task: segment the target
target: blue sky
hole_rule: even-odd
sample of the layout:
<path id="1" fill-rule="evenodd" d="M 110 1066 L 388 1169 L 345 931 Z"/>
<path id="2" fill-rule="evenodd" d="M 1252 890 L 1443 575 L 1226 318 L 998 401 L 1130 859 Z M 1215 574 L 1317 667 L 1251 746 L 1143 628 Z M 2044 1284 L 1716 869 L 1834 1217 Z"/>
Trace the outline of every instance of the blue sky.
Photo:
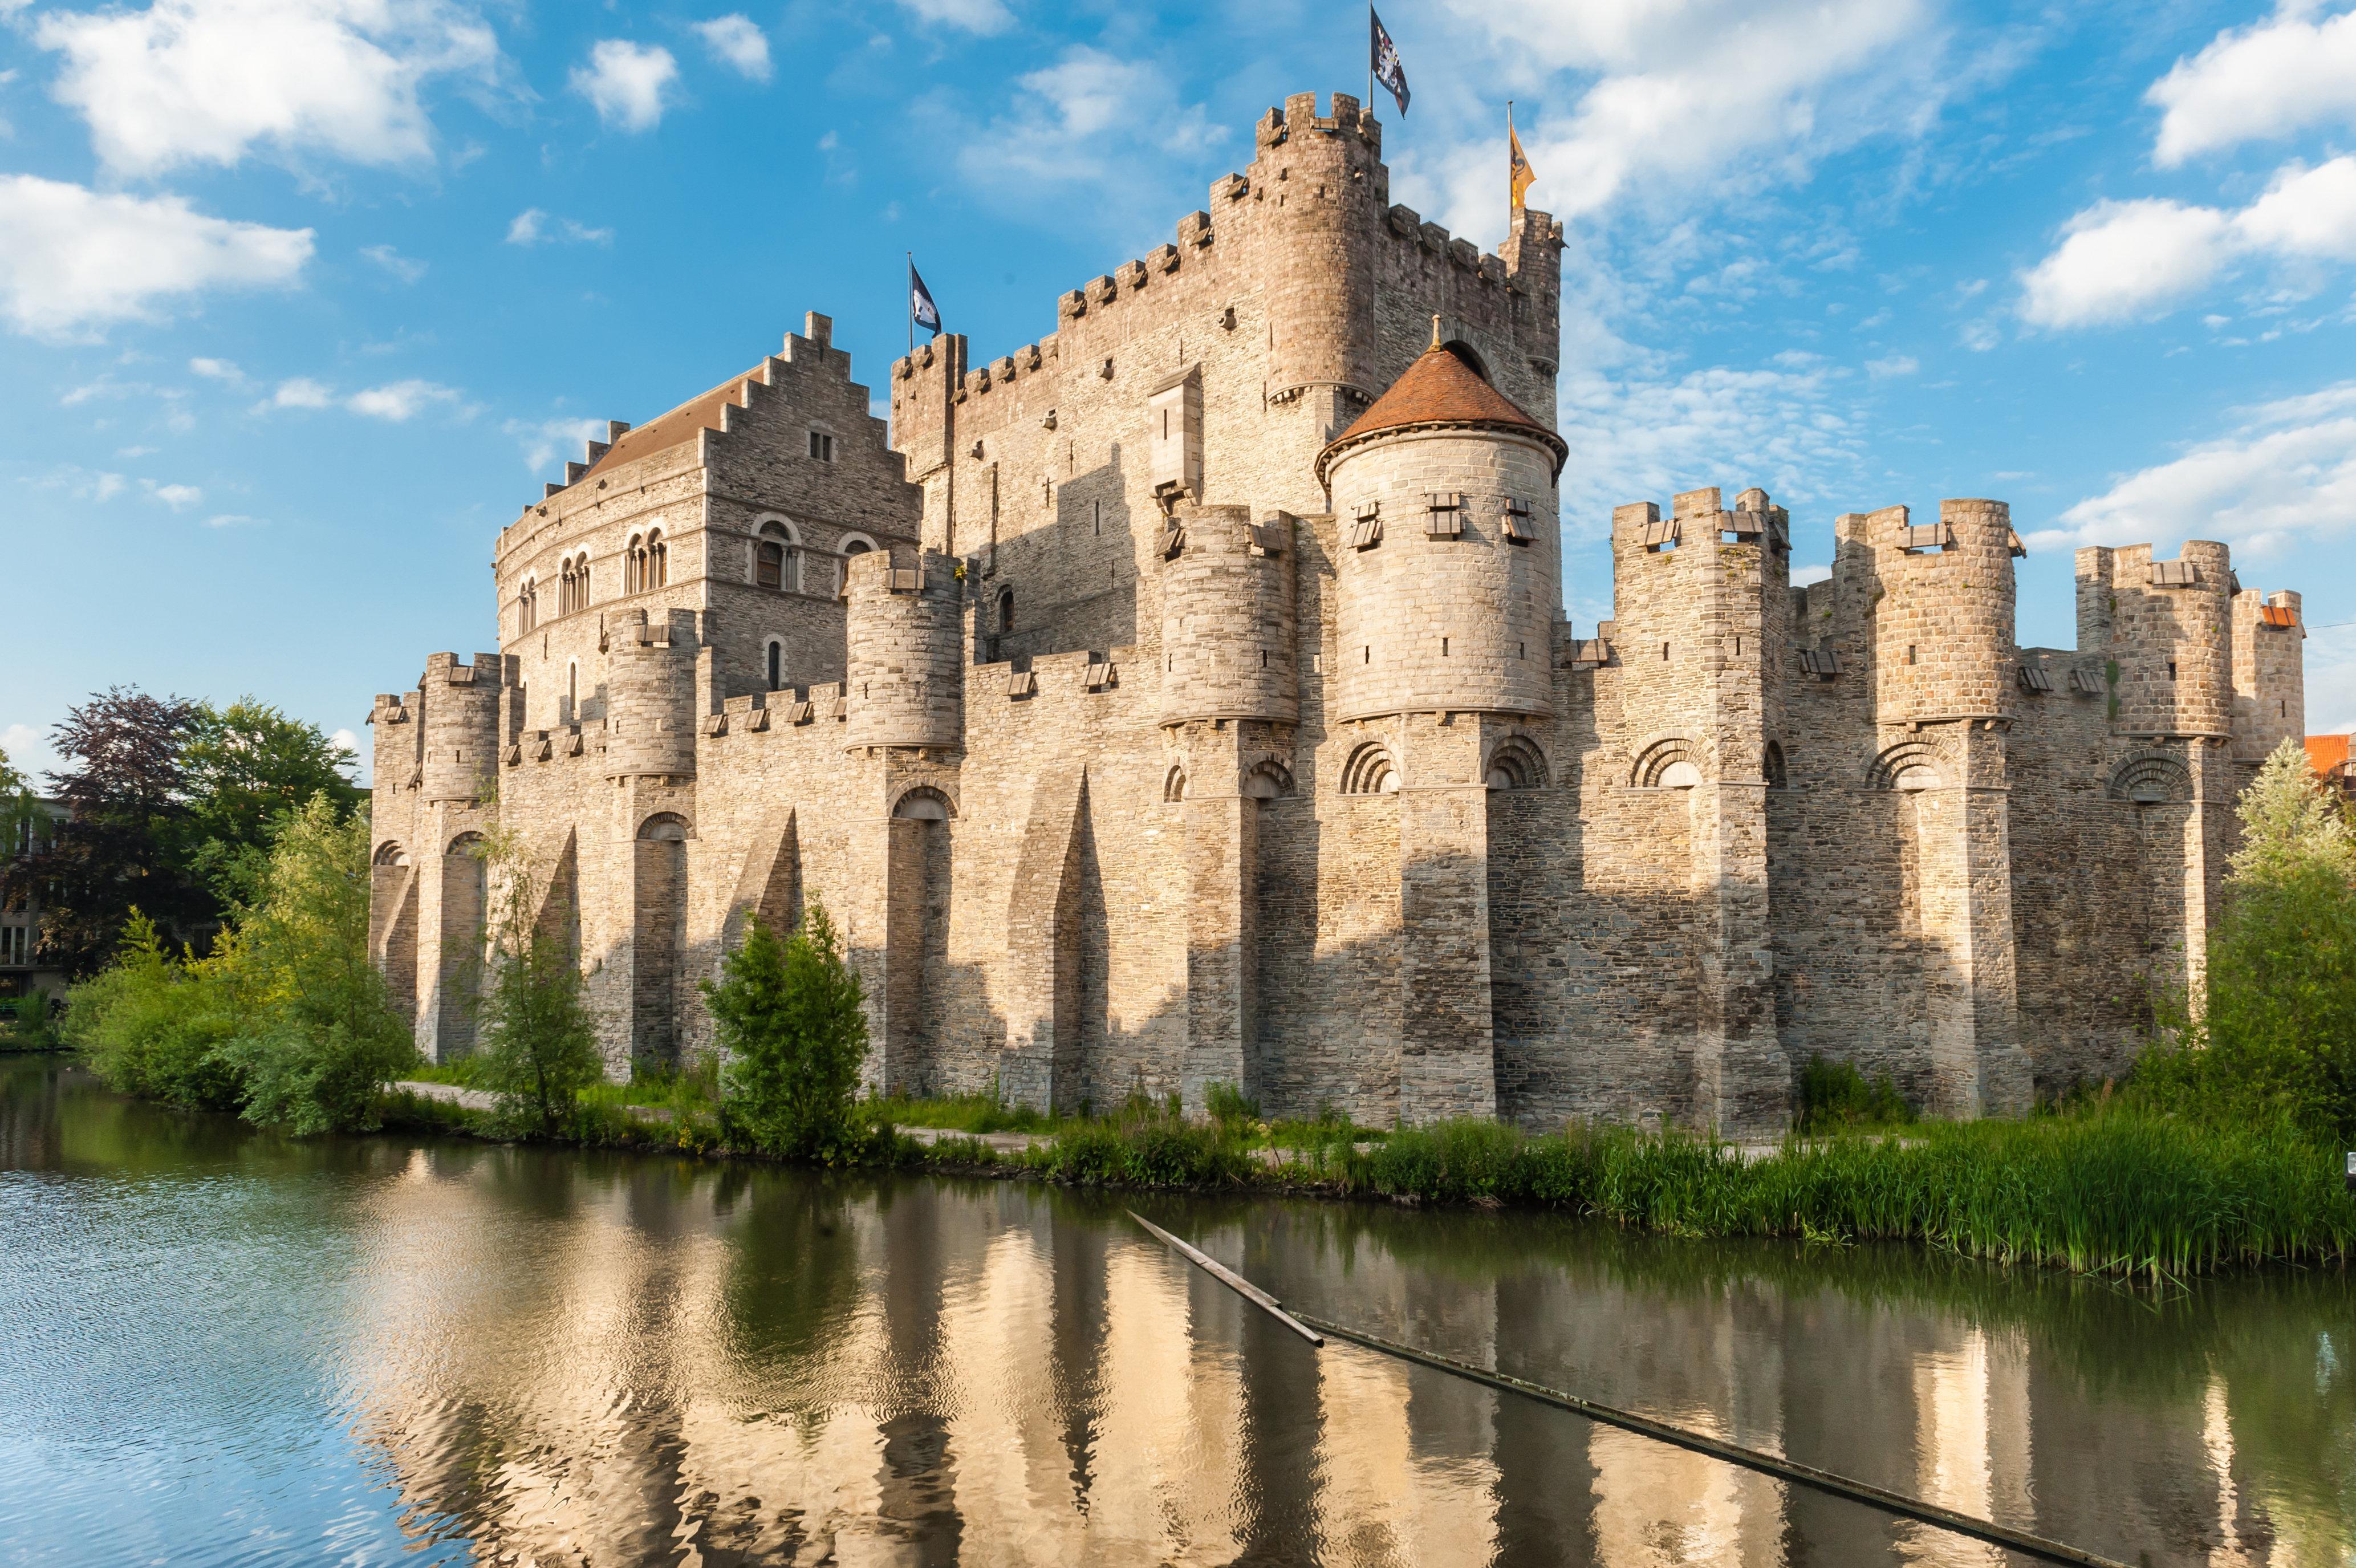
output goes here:
<path id="1" fill-rule="evenodd" d="M 828 312 L 871 387 L 904 346 L 900 252 L 914 248 L 948 320 L 987 357 L 1052 329 L 1055 295 L 1161 242 L 1216 177 L 1248 161 L 1252 119 L 1291 91 L 1363 90 L 1365 13 L 1347 4 L 1029 5 L 1021 0 L 530 5 L 524 0 L 164 0 L 144 10 L 0 0 L 0 746 L 37 766 L 64 708 L 112 682 L 223 700 L 249 693 L 335 730 L 357 731 L 372 693 L 405 686 L 431 650 L 490 647 L 492 537 L 603 419 L 642 421 L 753 362 L 809 308 Z M 1958 495 L 2008 499 L 2033 553 L 2020 566 L 2022 640 L 2068 647 L 2075 543 L 2226 539 L 2247 584 L 2308 595 L 2310 729 L 2356 726 L 2356 16 L 2341 5 L 2156 3 L 1970 8 L 1936 0 L 1395 0 L 1384 10 L 1416 91 L 1405 125 L 1383 104 L 1395 198 L 1492 248 L 1505 231 L 1503 100 L 1515 98 L 1542 206 L 1567 220 L 1563 421 L 1569 611 L 1583 628 L 1609 613 L 1608 508 L 1705 484 L 1764 485 L 1793 508 L 1797 563 L 1824 564 L 1836 513 Z"/>

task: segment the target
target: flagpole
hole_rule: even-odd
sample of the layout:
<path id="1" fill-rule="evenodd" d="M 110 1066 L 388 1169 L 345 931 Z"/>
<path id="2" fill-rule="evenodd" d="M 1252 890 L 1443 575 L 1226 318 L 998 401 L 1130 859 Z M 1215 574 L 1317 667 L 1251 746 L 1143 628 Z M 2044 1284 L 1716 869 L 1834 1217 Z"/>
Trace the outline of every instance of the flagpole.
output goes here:
<path id="1" fill-rule="evenodd" d="M 1514 100 L 1508 99 L 1509 158 L 1509 177 L 1508 236 L 1512 234 L 1514 204 L 1513 199 L 1514 174 L 1513 149 L 1515 144 L 1514 118 Z"/>
<path id="2" fill-rule="evenodd" d="M 910 296 L 906 304 L 908 346 L 909 357 L 913 359 L 914 292 L 913 287 L 913 250 L 903 252 L 907 261 L 909 281 L 905 286 Z"/>
<path id="3" fill-rule="evenodd" d="M 1368 5 L 1369 31 L 1367 36 L 1368 47 L 1367 85 L 1365 103 L 1366 114 L 1372 115 L 1372 93 L 1374 79 L 1374 54 L 1373 40 L 1375 23 L 1375 10 L 1371 0 Z"/>

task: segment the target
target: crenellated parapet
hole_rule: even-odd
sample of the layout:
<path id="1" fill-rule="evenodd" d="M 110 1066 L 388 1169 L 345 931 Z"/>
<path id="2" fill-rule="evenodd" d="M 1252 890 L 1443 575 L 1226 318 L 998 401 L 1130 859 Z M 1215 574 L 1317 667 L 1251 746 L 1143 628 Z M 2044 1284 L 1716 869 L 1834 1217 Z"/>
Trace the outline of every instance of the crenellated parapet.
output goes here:
<path id="1" fill-rule="evenodd" d="M 1293 516 L 1278 511 L 1256 522 L 1249 507 L 1181 507 L 1167 519 L 1160 545 L 1164 669 L 1160 672 L 1160 722 L 1170 725 L 1198 719 L 1256 719 L 1282 724 L 1297 723 L 1300 712 L 1294 575 L 1298 553 Z"/>
<path id="2" fill-rule="evenodd" d="M 964 724 L 963 594 L 957 561 L 926 551 L 911 564 L 898 564 L 902 558 L 878 552 L 852 559 L 848 578 L 848 728 L 844 743 L 851 747 L 899 746 L 961 750 Z"/>
<path id="3" fill-rule="evenodd" d="M 2111 733 L 2124 736 L 2226 739 L 2233 733 L 2233 639 L 2232 606 L 2237 588 L 2226 544 L 2188 540 L 2174 561 L 2155 560 L 2150 544 L 2083 548 L 2076 556 L 2079 650 L 2103 657 Z"/>
<path id="4" fill-rule="evenodd" d="M 495 653 L 477 653 L 471 664 L 460 662 L 454 653 L 431 654 L 420 685 L 419 767 L 417 779 L 425 802 L 477 800 L 495 792 L 502 692 L 512 662 Z"/>
<path id="5" fill-rule="evenodd" d="M 2005 502 L 1981 499 L 1943 500 L 1935 522 L 1918 523 L 1905 506 L 1842 520 L 1847 534 L 1869 550 L 1876 595 L 1872 611 L 1877 721 L 1889 725 L 2003 717 L 2012 706 L 2015 596 L 2013 557 L 2019 545 Z"/>
<path id="6" fill-rule="evenodd" d="M 2303 645 L 2306 636 L 2302 596 L 2297 591 L 2241 590 L 2233 596 L 2233 718 L 2234 757 L 2242 762 L 2260 763 L 2286 740 L 2305 740 Z"/>
<path id="7" fill-rule="evenodd" d="M 609 715 L 606 727 L 605 775 L 614 778 L 690 778 L 694 774 L 697 727 L 696 671 L 700 641 L 696 612 L 685 610 L 649 611 L 640 609 L 622 613 L 607 628 Z"/>

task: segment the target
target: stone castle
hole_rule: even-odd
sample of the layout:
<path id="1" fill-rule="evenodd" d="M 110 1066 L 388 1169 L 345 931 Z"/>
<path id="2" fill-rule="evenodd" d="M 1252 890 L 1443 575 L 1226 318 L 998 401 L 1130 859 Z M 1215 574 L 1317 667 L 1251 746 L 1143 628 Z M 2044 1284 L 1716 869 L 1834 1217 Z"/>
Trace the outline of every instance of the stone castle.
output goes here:
<path id="1" fill-rule="evenodd" d="M 1944 1114 L 2000 1112 L 2128 1062 L 2158 983 L 2195 985 L 2244 780 L 2304 723 L 2298 595 L 2243 590 L 2221 543 L 2079 551 L 2076 650 L 2015 646 L 2015 532 L 2001 501 L 1843 514 L 1829 580 L 1791 585 L 1787 514 L 1758 489 L 1620 506 L 1612 519 L 1614 620 L 1583 629 L 1562 618 L 1555 420 L 1561 225 L 1525 209 L 1494 255 L 1391 202 L 1374 116 L 1340 93 L 1296 95 L 1258 123 L 1255 156 L 1157 249 L 1060 296 L 1055 332 L 985 362 L 948 335 L 891 366 L 888 428 L 819 315 L 759 363 L 642 426 L 617 424 L 497 539 L 498 653 L 432 656 L 415 690 L 376 698 L 373 950 L 430 1056 L 471 1049 L 487 872 L 473 844 L 496 819 L 539 865 L 546 920 L 576 939 L 612 1072 L 711 1048 L 699 991 L 753 913 L 781 926 L 822 896 L 866 984 L 877 1084 L 1062 1108 L 1237 1084 L 1275 1115 L 1334 1107 L 1370 1125 L 1486 1112 L 1537 1126 L 1576 1116 L 1769 1133 L 1788 1122 L 1798 1067 L 1817 1053 L 1890 1075 L 1914 1101 Z"/>

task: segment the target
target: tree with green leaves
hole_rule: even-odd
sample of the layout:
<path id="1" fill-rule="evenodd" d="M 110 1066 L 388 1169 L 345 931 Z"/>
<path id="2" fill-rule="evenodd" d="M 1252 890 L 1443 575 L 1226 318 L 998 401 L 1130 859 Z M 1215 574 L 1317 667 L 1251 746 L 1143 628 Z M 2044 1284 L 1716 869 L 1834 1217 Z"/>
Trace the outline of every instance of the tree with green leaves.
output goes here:
<path id="1" fill-rule="evenodd" d="M 289 718 L 278 709 L 247 696 L 223 708 L 203 702 L 193 707 L 179 755 L 189 815 L 190 872 L 229 901 L 247 896 L 266 867 L 275 824 L 317 798 L 326 798 L 339 821 L 352 817 L 366 797 L 349 775 L 350 756 L 313 724 Z"/>
<path id="2" fill-rule="evenodd" d="M 415 1059 L 410 1031 L 391 1007 L 383 978 L 369 959 L 370 834 L 366 819 L 341 813 L 323 791 L 280 818 L 252 902 L 240 905 L 208 964 L 229 993 L 241 1028 L 226 1051 L 244 1079 L 242 1109 L 250 1120 L 302 1133 L 373 1126 L 380 1092 Z"/>
<path id="3" fill-rule="evenodd" d="M 860 980 L 842 957 L 837 933 L 820 900 L 813 896 L 798 928 L 783 941 L 755 914 L 748 918 L 743 941 L 724 961 L 722 980 L 702 984 L 723 1052 L 721 1116 L 729 1141 L 772 1154 L 838 1163 L 867 1153 L 877 1130 L 865 1124 L 857 1105 L 861 1070 L 870 1047 Z"/>
<path id="4" fill-rule="evenodd" d="M 112 955 L 135 908 L 177 940 L 202 936 L 219 914 L 218 902 L 186 873 L 193 835 L 181 750 L 196 717 L 192 704 L 117 687 L 72 710 L 53 733 L 53 746 L 65 763 L 49 779 L 67 814 L 46 847 L 0 865 L 0 875 L 11 891 L 29 882 L 40 886 L 46 909 L 37 941 L 37 958 L 80 979 L 95 972 Z"/>
<path id="5" fill-rule="evenodd" d="M 572 1113 L 579 1092 L 600 1080 L 605 1068 L 592 1015 L 585 1002 L 579 960 L 561 911 L 545 908 L 547 888 L 513 829 L 498 829 L 487 835 L 481 852 L 488 865 L 492 900 L 488 983 L 482 994 L 478 1044 L 482 1082 L 499 1097 L 502 1116 L 552 1136 L 560 1131 Z"/>
<path id="6" fill-rule="evenodd" d="M 2233 880 L 2240 886 L 2286 883 L 2311 866 L 2356 881 L 2356 840 L 2333 789 L 2314 770 L 2299 740 L 2286 738 L 2267 758 L 2237 805 L 2244 830 L 2242 844 L 2230 860 Z"/>
<path id="7" fill-rule="evenodd" d="M 2239 803 L 2244 839 L 2232 861 L 2225 908 L 2209 942 L 2205 1006 L 2199 1019 L 2186 1021 L 2180 1043 L 2156 1046 L 2136 1065 L 2134 1090 L 2157 1104 L 2189 1114 L 2232 1120 L 2286 1120 L 2320 1139 L 2356 1140 L 2356 848 L 2344 816 L 2296 741 L 2286 741 L 2265 763 Z"/>

